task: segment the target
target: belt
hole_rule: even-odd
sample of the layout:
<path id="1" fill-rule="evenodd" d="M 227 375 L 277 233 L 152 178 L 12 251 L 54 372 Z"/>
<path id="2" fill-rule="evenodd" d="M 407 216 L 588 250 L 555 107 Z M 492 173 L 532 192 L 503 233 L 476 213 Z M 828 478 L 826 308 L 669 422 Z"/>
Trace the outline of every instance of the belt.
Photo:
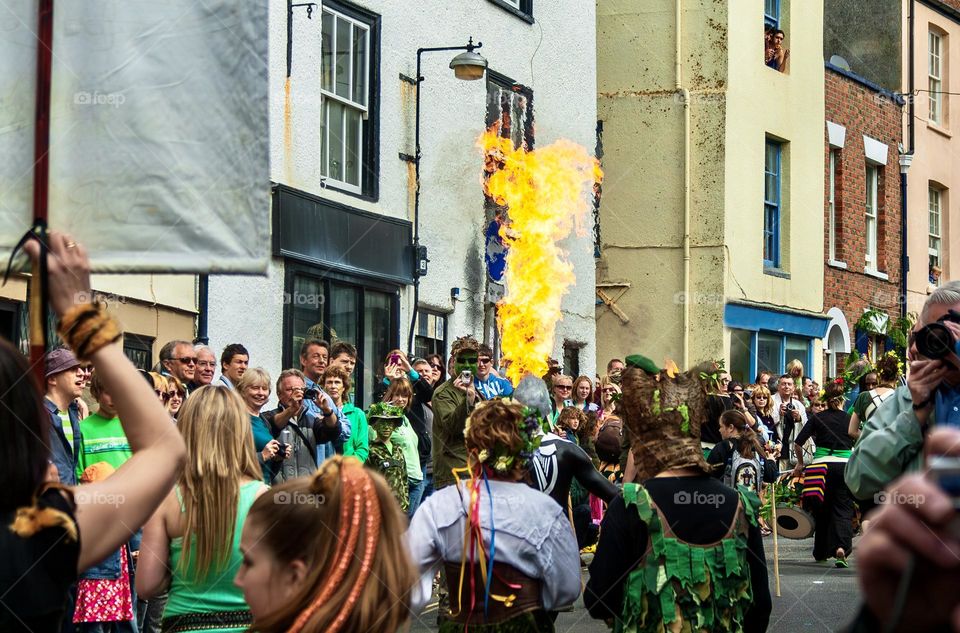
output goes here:
<path id="1" fill-rule="evenodd" d="M 249 628 L 252 624 L 252 613 L 248 610 L 187 614 L 164 617 L 161 624 L 161 633 L 180 633 L 197 630 L 211 630 L 225 628 Z"/>
<path id="2" fill-rule="evenodd" d="M 852 450 L 848 449 L 830 449 L 821 447 L 817 447 L 814 454 L 814 459 L 818 459 L 828 457 L 836 457 L 848 459 L 852 456 Z"/>
<path id="3" fill-rule="evenodd" d="M 463 624 L 496 624 L 504 622 L 524 613 L 542 610 L 541 601 L 541 580 L 531 578 L 509 565 L 495 562 L 493 566 L 493 576 L 488 613 L 484 616 L 484 601 L 486 580 L 480 573 L 479 566 L 475 568 L 474 583 L 470 582 L 469 578 L 464 579 L 463 593 L 460 593 L 459 581 L 461 570 L 460 562 L 445 562 L 446 577 L 450 599 L 451 612 L 459 605 L 459 612 L 450 616 L 453 621 Z M 471 583 L 474 588 L 471 602 Z"/>

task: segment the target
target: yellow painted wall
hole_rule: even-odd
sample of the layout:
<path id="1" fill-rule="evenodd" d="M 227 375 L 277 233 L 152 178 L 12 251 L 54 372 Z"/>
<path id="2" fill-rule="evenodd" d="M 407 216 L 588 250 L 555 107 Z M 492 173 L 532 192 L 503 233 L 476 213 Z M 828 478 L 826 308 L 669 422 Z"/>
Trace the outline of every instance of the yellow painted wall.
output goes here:
<path id="1" fill-rule="evenodd" d="M 675 3 L 671 0 L 623 1 L 598 1 L 598 117 L 603 121 L 604 183 L 601 210 L 601 258 L 598 264 L 597 283 L 630 282 L 630 289 L 608 288 L 630 320 L 626 325 L 605 305 L 597 306 L 598 368 L 612 357 L 640 351 L 658 362 L 682 358 L 682 301 L 690 302 L 690 361 L 729 356 L 729 334 L 722 325 L 725 300 L 742 298 L 821 313 L 823 285 L 823 100 L 822 5 L 816 0 L 784 1 L 784 19 L 792 61 L 787 75 L 763 66 L 763 3 L 683 0 L 682 84 L 690 90 L 690 233 L 691 239 L 690 292 L 683 296 L 683 106 L 675 90 Z M 783 259 L 791 279 L 763 275 L 762 259 L 764 138 L 767 133 L 792 141 L 783 195 L 788 207 L 783 230 Z"/>
<path id="2" fill-rule="evenodd" d="M 625 1 L 598 1 L 598 117 L 603 121 L 604 181 L 601 209 L 601 254 L 597 275 L 597 283 L 628 281 L 632 285 L 616 303 L 631 319 L 626 325 L 605 306 L 597 306 L 598 369 L 610 358 L 640 351 L 659 363 L 667 357 L 680 361 L 682 354 L 682 308 L 683 174 L 683 104 L 675 89 L 675 3 L 671 0 Z M 705 354 L 715 356 L 722 352 L 722 284 L 723 250 L 719 243 L 723 224 L 724 90 L 726 78 L 727 2 L 685 2 L 682 67 L 683 83 L 691 92 L 691 180 L 694 184 L 691 200 L 692 270 L 710 270 L 708 274 L 695 274 L 698 297 L 713 299 L 691 304 L 691 327 L 714 345 Z M 624 288 L 610 288 L 609 293 L 616 298 Z"/>
<path id="3" fill-rule="evenodd" d="M 910 269 L 907 276 L 908 292 L 908 310 L 919 312 L 928 295 L 928 222 L 929 208 L 928 187 L 931 180 L 946 188 L 941 199 L 941 257 L 944 280 L 960 279 L 960 138 L 960 99 L 955 95 L 943 95 L 944 119 L 940 127 L 928 122 L 929 104 L 926 91 L 916 96 L 915 145 L 914 158 L 908 172 L 907 244 Z M 944 79 L 943 91 L 960 93 L 960 26 L 920 3 L 915 3 L 915 89 L 928 90 L 928 34 L 932 25 L 945 33 L 943 67 Z M 908 91 L 907 83 L 909 57 L 904 54 L 904 92 Z M 907 11 L 904 11 L 904 38 L 908 35 Z M 905 121 L 910 108 L 904 108 Z M 908 138 L 905 127 L 904 138 Z"/>

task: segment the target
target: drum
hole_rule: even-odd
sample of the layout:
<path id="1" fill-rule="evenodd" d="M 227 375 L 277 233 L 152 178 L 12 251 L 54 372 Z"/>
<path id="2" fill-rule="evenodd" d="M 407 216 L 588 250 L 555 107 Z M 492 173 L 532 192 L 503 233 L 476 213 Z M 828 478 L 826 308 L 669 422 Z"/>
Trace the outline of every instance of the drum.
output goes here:
<path id="1" fill-rule="evenodd" d="M 776 512 L 777 514 L 777 535 L 791 539 L 805 539 L 813 536 L 815 528 L 815 521 L 813 516 L 808 512 L 797 506 L 785 504 L 778 504 Z"/>

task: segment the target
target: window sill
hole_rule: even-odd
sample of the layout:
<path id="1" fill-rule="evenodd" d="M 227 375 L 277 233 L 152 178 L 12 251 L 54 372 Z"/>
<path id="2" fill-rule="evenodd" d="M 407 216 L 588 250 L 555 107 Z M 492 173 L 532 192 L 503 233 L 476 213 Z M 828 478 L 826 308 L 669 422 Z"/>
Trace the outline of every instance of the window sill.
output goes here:
<path id="1" fill-rule="evenodd" d="M 764 274 L 780 278 L 787 279 L 791 279 L 790 273 L 781 269 L 777 268 L 764 267 Z"/>
<path id="2" fill-rule="evenodd" d="M 827 265 L 832 267 L 845 270 L 848 268 L 846 263 L 838 260 L 828 260 Z"/>
<path id="3" fill-rule="evenodd" d="M 535 21 L 532 15 L 522 11 L 502 0 L 488 0 L 488 1 L 529 24 L 533 24 Z"/>
<path id="4" fill-rule="evenodd" d="M 864 270 L 864 274 L 885 281 L 889 281 L 889 278 L 887 274 L 871 268 L 867 267 Z"/>
<path id="5" fill-rule="evenodd" d="M 939 125 L 928 120 L 927 123 L 927 128 L 949 139 L 953 137 L 953 134 L 947 129 Z"/>
<path id="6" fill-rule="evenodd" d="M 351 185 L 340 186 L 338 181 L 328 181 L 321 186 L 321 190 L 318 197 L 324 197 L 324 191 L 331 191 L 353 197 L 362 200 L 375 203 L 379 201 L 379 195 L 368 192 L 364 192 L 353 189 Z"/>

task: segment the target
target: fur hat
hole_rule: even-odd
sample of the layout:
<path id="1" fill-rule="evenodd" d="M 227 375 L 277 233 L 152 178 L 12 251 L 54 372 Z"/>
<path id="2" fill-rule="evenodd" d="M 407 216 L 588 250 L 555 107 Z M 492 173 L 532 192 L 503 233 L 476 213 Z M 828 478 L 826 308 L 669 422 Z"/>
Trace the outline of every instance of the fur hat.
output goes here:
<path id="1" fill-rule="evenodd" d="M 673 377 L 665 370 L 652 374 L 634 365 L 628 365 L 623 372 L 622 384 L 623 396 L 621 403 L 624 421 L 630 433 L 635 464 L 641 480 L 652 477 L 668 469 L 696 468 L 710 474 L 716 468 L 706 463 L 700 443 L 700 428 L 707 418 L 706 403 L 710 376 L 719 370 L 713 361 L 703 363 L 684 373 L 679 373 Z"/>

